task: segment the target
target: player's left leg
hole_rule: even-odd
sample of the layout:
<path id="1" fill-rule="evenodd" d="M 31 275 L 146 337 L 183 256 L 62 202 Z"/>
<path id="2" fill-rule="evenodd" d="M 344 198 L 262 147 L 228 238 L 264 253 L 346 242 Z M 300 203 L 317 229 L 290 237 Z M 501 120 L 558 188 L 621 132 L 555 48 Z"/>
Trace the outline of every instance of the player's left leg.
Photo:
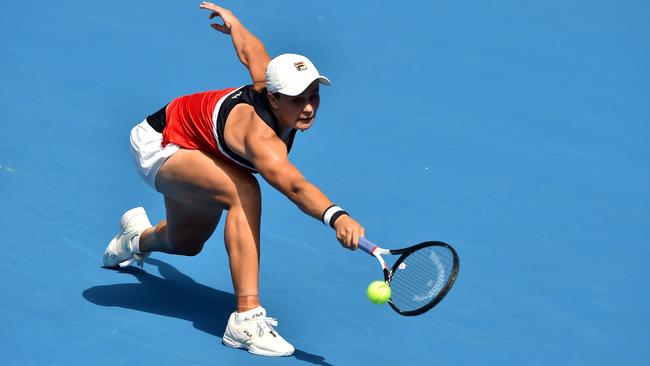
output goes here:
<path id="1" fill-rule="evenodd" d="M 165 196 L 166 219 L 162 220 L 158 224 L 143 231 L 139 239 L 138 248 L 140 252 L 163 252 L 169 254 L 192 256 L 198 255 L 218 225 L 223 209 L 219 207 L 206 205 L 194 206 L 182 203 L 170 197 Z"/>

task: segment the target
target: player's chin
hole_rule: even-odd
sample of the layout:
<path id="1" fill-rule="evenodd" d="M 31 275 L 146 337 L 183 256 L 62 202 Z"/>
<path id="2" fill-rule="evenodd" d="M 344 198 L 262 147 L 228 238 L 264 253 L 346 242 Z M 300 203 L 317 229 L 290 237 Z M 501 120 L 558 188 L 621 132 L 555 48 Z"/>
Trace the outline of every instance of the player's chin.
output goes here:
<path id="1" fill-rule="evenodd" d="M 313 125 L 315 118 L 311 117 L 313 118 L 305 119 L 299 119 L 296 124 L 296 129 L 303 131 L 305 131 L 309 129 Z"/>

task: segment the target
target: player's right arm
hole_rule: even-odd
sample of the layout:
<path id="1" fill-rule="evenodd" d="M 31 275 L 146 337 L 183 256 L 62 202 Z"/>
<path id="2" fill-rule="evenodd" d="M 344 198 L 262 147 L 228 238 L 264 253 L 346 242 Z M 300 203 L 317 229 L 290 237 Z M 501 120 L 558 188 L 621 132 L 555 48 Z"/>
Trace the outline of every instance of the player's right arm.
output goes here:
<path id="1" fill-rule="evenodd" d="M 241 62 L 247 67 L 251 76 L 255 90 L 259 91 L 263 89 L 265 85 L 265 75 L 267 66 L 270 61 L 270 58 L 262 42 L 247 29 L 244 26 L 234 15 L 231 11 L 216 5 L 209 2 L 201 2 L 200 8 L 211 10 L 210 19 L 217 17 L 222 18 L 224 24 L 213 23 L 211 25 L 214 29 L 226 34 L 231 35 L 233 45 Z"/>
<path id="2" fill-rule="evenodd" d="M 269 127 L 261 123 L 251 123 L 244 140 L 242 155 L 254 164 L 256 168 L 266 181 L 296 204 L 302 211 L 316 219 L 321 220 L 323 212 L 333 204 L 318 188 L 307 180 L 302 174 L 288 159 L 288 154 L 286 146 Z M 342 215 L 335 221 L 334 226 L 337 238 L 344 247 L 354 250 L 358 247 L 359 236 L 365 236 L 365 230 L 358 222 L 348 215 Z"/>

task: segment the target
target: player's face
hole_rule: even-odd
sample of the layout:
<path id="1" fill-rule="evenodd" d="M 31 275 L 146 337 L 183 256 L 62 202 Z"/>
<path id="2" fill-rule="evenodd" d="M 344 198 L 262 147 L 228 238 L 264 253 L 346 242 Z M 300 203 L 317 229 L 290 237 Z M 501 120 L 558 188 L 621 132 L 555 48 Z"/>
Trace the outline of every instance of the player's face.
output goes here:
<path id="1" fill-rule="evenodd" d="M 276 101 L 271 103 L 274 109 L 276 115 L 281 122 L 287 125 L 302 131 L 309 129 L 313 125 L 320 102 L 319 89 L 319 83 L 317 79 L 302 93 L 296 96 L 279 95 L 278 97 L 270 96 Z"/>

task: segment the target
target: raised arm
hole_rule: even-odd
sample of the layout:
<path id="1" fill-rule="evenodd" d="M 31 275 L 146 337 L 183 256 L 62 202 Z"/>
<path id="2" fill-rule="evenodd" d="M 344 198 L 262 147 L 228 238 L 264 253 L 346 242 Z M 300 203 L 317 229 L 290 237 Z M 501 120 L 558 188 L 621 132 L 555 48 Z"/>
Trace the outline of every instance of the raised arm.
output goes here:
<path id="1" fill-rule="evenodd" d="M 209 2 L 201 2 L 200 7 L 211 11 L 210 18 L 220 17 L 224 23 L 222 24 L 215 23 L 211 24 L 212 28 L 226 34 L 230 34 L 235 49 L 240 60 L 248 68 L 255 89 L 259 91 L 263 89 L 265 84 L 265 75 L 267 66 L 270 61 L 270 58 L 262 42 L 249 31 L 243 25 L 233 14 L 231 11 L 216 5 Z"/>

